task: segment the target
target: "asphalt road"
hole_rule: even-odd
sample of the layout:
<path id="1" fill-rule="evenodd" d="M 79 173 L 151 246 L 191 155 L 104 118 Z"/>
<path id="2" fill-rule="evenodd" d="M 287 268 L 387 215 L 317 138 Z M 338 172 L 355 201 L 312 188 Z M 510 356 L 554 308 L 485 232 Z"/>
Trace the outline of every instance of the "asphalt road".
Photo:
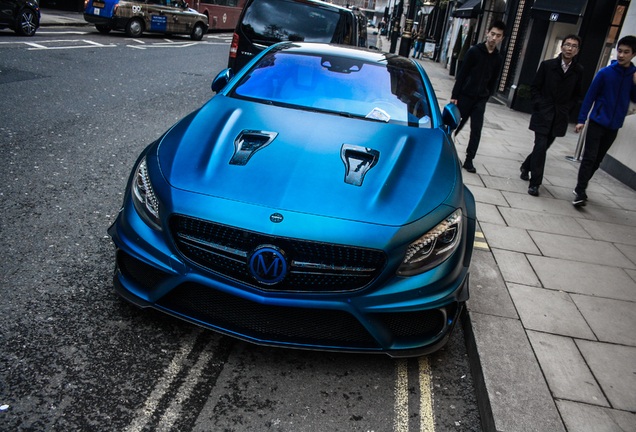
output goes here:
<path id="1" fill-rule="evenodd" d="M 6 30 L 0 31 L 0 248 L 0 430 L 67 431 L 267 431 L 481 431 L 467 356 L 460 325 L 445 350 L 420 359 L 398 360 L 377 356 L 298 351 L 255 346 L 199 328 L 156 312 L 136 309 L 118 298 L 112 287 L 114 248 L 106 232 L 120 207 L 129 173 L 139 152 L 176 121 L 211 98 L 210 82 L 226 64 L 231 34 L 209 34 L 198 44 L 186 38 L 145 35 L 133 40 L 120 33 L 102 35 L 92 29 L 40 28 L 34 38 L 21 38 Z"/>

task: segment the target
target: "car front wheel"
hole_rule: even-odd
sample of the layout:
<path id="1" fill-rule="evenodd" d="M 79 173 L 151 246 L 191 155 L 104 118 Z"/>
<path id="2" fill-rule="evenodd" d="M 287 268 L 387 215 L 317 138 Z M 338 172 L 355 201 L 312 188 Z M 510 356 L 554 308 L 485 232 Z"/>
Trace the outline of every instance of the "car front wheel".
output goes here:
<path id="1" fill-rule="evenodd" d="M 38 19 L 34 11 L 28 9 L 24 9 L 19 12 L 18 18 L 18 22 L 16 28 L 16 33 L 22 36 L 33 36 L 36 31 L 38 23 Z"/>
<path id="2" fill-rule="evenodd" d="M 144 27 L 143 22 L 136 18 L 134 18 L 129 21 L 128 22 L 126 26 L 126 32 L 127 36 L 132 37 L 138 37 L 143 33 Z"/>
<path id="3" fill-rule="evenodd" d="M 196 41 L 200 41 L 202 38 L 204 33 L 204 29 L 203 25 L 199 24 L 196 24 L 191 34 L 191 39 Z"/>

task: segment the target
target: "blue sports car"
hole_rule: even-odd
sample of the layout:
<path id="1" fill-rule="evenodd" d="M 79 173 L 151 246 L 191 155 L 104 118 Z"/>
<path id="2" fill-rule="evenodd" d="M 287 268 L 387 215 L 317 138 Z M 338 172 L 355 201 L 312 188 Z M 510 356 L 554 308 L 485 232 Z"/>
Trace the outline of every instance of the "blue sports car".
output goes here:
<path id="1" fill-rule="evenodd" d="M 431 353 L 445 345 L 469 295 L 469 270 L 475 230 L 475 201 L 463 183 L 460 165 L 450 133 L 459 121 L 459 110 L 450 103 L 441 112 L 428 77 L 417 62 L 392 54 L 333 45 L 287 42 L 269 47 L 233 77 L 231 70 L 222 71 L 211 85 L 218 94 L 199 109 L 185 117 L 143 151 L 132 171 L 121 210 L 109 232 L 116 246 L 115 291 L 141 308 L 150 307 L 213 330 L 259 344 L 308 349 L 384 353 L 398 358 Z"/>

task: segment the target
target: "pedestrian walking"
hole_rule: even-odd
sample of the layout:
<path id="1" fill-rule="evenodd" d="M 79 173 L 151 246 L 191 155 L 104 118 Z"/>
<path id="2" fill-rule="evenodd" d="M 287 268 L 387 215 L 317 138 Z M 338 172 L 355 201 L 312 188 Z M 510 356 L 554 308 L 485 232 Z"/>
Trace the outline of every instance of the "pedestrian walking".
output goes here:
<path id="1" fill-rule="evenodd" d="M 469 118 L 471 119 L 471 131 L 463 168 L 472 173 L 476 172 L 473 161 L 479 145 L 484 118 L 486 104 L 489 98 L 494 92 L 501 68 L 502 58 L 496 46 L 503 40 L 506 26 L 502 21 L 495 21 L 487 31 L 486 41 L 478 44 L 468 50 L 452 91 L 451 102 L 457 105 L 462 117 L 455 135 L 460 131 Z"/>
<path id="2" fill-rule="evenodd" d="M 572 34 L 565 37 L 561 45 L 561 52 L 557 58 L 542 61 L 531 85 L 533 108 L 529 129 L 535 132 L 534 148 L 522 164 L 520 168 L 522 180 L 529 180 L 528 195 L 539 196 L 539 187 L 542 183 L 547 150 L 557 137 L 566 136 L 569 119 L 569 115 L 579 99 L 582 85 L 583 66 L 578 63 L 575 58 L 579 51 L 581 44 L 581 37 Z"/>
<path id="3" fill-rule="evenodd" d="M 626 36 L 619 40 L 617 47 L 617 60 L 613 60 L 610 65 L 601 69 L 596 75 L 586 95 L 581 108 L 575 132 L 579 133 L 584 127 L 591 107 L 592 109 L 586 135 L 583 156 L 579 170 L 577 184 L 574 192 L 575 198 L 572 203 L 576 207 L 586 205 L 587 198 L 586 191 L 589 181 L 600 165 L 604 157 L 616 138 L 618 130 L 622 127 L 631 101 L 636 102 L 636 67 L 631 61 L 636 55 L 636 36 Z"/>
<path id="4" fill-rule="evenodd" d="M 415 45 L 413 55 L 412 57 L 420 59 L 426 38 L 425 33 L 425 29 L 422 27 L 420 27 L 416 35 L 415 40 Z"/>

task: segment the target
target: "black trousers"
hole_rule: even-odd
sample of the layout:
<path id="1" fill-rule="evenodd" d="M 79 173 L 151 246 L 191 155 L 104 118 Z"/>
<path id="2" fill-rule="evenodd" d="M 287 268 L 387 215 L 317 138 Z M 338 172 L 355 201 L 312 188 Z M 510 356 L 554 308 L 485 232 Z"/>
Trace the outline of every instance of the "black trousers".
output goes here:
<path id="1" fill-rule="evenodd" d="M 535 139 L 533 151 L 527 157 L 520 167 L 523 169 L 531 172 L 531 176 L 529 186 L 532 187 L 537 187 L 541 185 L 543 178 L 546 156 L 548 148 L 552 145 L 556 137 L 552 135 L 552 130 L 547 135 L 535 132 Z"/>
<path id="2" fill-rule="evenodd" d="M 470 137 L 466 153 L 466 158 L 471 160 L 475 157 L 479 144 L 484 121 L 484 116 L 486 105 L 489 98 L 475 99 L 465 96 L 459 95 L 457 106 L 460 111 L 462 117 L 455 134 L 459 133 L 459 132 L 468 120 L 469 117 L 471 121 L 470 128 L 471 128 Z"/>
<path id="3" fill-rule="evenodd" d="M 589 181 L 600 165 L 604 157 L 616 138 L 618 131 L 606 128 L 590 119 L 587 131 L 583 156 L 579 170 L 577 185 L 575 189 L 576 194 L 581 198 L 587 199 L 586 191 Z"/>

